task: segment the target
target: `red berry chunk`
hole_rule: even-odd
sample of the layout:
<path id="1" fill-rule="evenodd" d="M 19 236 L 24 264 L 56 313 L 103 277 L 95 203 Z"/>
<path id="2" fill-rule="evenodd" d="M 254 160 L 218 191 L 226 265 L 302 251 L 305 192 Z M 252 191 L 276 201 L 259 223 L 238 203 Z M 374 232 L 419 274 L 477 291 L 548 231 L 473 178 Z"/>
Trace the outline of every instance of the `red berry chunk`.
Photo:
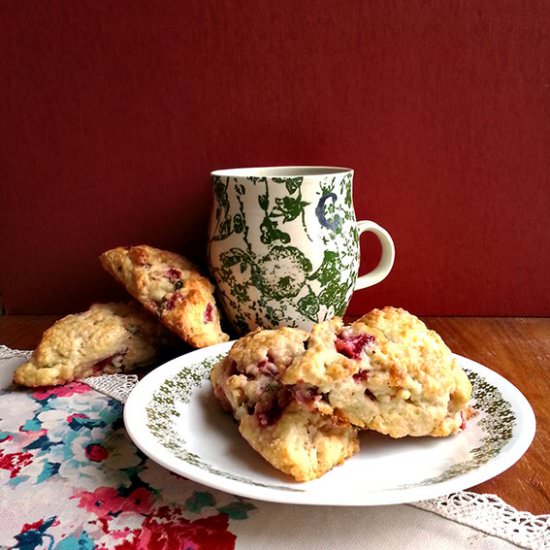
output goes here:
<path id="1" fill-rule="evenodd" d="M 256 404 L 255 406 L 254 413 L 258 422 L 261 427 L 266 427 L 277 422 L 280 418 L 291 399 L 291 394 L 286 387 L 272 387 L 268 388 L 265 388 L 264 393 Z"/>
<path id="2" fill-rule="evenodd" d="M 369 373 L 367 370 L 361 369 L 363 370 L 360 370 L 356 373 L 352 375 L 353 380 L 357 383 L 361 383 L 360 382 L 368 379 Z"/>
<path id="3" fill-rule="evenodd" d="M 213 318 L 212 314 L 213 310 L 213 306 L 209 303 L 206 307 L 204 314 L 204 323 L 208 323 L 212 322 Z"/>
<path id="4" fill-rule="evenodd" d="M 463 430 L 466 428 L 466 419 L 464 413 L 464 411 L 460 411 L 461 422 L 460 429 Z"/>
<path id="5" fill-rule="evenodd" d="M 181 279 L 182 275 L 181 271 L 177 269 L 173 268 L 169 268 L 166 273 L 166 277 L 173 283 Z"/>
<path id="6" fill-rule="evenodd" d="M 321 395 L 318 393 L 317 388 L 312 386 L 308 387 L 296 385 L 293 389 L 293 393 L 295 398 L 297 402 L 303 405 L 311 405 L 314 401 L 318 401 L 321 399 Z"/>
<path id="7" fill-rule="evenodd" d="M 335 346 L 337 351 L 347 357 L 353 359 L 359 359 L 365 347 L 373 343 L 375 339 L 373 336 L 365 334 L 353 335 L 348 336 L 341 334 L 336 337 Z"/>
<path id="8" fill-rule="evenodd" d="M 178 293 L 174 293 L 169 296 L 169 297 L 164 303 L 164 310 L 172 310 L 180 300 L 182 295 Z"/>
<path id="9" fill-rule="evenodd" d="M 369 398 L 369 399 L 373 401 L 377 401 L 377 399 L 375 395 L 367 388 L 364 392 L 365 396 Z"/>
<path id="10" fill-rule="evenodd" d="M 260 361 L 258 364 L 258 369 L 260 372 L 269 376 L 276 376 L 278 373 L 278 369 L 275 363 L 268 359 L 267 359 Z"/>

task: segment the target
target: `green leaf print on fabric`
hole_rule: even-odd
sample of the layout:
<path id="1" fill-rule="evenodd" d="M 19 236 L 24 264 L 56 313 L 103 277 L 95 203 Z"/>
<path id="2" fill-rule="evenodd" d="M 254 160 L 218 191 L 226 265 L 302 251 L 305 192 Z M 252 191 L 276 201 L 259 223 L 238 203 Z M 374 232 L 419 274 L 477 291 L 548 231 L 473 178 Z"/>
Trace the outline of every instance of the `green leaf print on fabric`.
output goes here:
<path id="1" fill-rule="evenodd" d="M 215 500 L 212 494 L 208 492 L 203 492 L 195 491 L 192 496 L 188 498 L 185 502 L 185 509 L 191 512 L 198 514 L 205 508 L 211 507 L 215 506 Z"/>
<path id="2" fill-rule="evenodd" d="M 250 510 L 251 511 L 257 508 L 254 505 L 250 503 L 242 501 L 235 501 L 217 509 L 219 512 L 227 515 L 230 519 L 235 520 L 241 520 L 248 519 Z"/>

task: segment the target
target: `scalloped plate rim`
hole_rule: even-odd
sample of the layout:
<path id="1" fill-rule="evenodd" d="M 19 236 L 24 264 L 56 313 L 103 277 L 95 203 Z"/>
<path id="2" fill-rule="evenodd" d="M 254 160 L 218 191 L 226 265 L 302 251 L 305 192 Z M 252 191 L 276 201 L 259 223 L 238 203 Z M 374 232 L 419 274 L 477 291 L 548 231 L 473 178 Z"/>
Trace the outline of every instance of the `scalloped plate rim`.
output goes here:
<path id="1" fill-rule="evenodd" d="M 454 354 L 461 365 L 476 373 L 501 392 L 516 415 L 517 421 L 511 439 L 496 457 L 492 458 L 474 470 L 431 485 L 377 490 L 354 496 L 350 486 L 350 494 L 345 496 L 319 490 L 323 477 L 310 483 L 317 484 L 314 491 L 309 491 L 309 483 L 294 483 L 290 480 L 288 487 L 281 486 L 281 480 L 273 476 L 274 487 L 264 487 L 230 479 L 205 471 L 174 456 L 171 451 L 162 445 L 147 427 L 146 414 L 146 405 L 163 382 L 175 376 L 187 365 L 210 359 L 228 350 L 235 341 L 231 341 L 190 352 L 169 361 L 147 374 L 132 391 L 124 407 L 124 421 L 128 434 L 137 447 L 152 460 L 168 470 L 209 487 L 243 497 L 272 502 L 295 504 L 345 506 L 367 506 L 400 504 L 434 498 L 471 487 L 488 480 L 508 469 L 527 451 L 535 435 L 536 425 L 535 415 L 528 401 L 514 385 L 498 373 L 479 363 L 458 354 Z M 241 438 L 236 427 L 234 437 Z M 337 468 L 344 468 L 352 458 Z M 258 455 L 259 462 L 264 460 Z M 242 445 L 248 445 L 243 439 Z"/>

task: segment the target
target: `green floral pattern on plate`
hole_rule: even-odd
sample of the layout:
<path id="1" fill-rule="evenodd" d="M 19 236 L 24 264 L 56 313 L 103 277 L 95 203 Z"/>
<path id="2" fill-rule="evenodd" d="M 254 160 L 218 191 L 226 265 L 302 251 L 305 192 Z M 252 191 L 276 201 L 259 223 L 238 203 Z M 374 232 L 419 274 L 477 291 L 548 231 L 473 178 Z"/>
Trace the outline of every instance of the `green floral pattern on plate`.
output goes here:
<path id="1" fill-rule="evenodd" d="M 474 470 L 499 454 L 512 437 L 516 419 L 510 403 L 503 398 L 500 391 L 477 373 L 464 368 L 472 385 L 472 406 L 480 416 L 478 425 L 482 432 L 479 445 L 469 451 L 470 458 L 454 464 L 438 476 L 426 479 L 417 484 L 399 486 L 394 489 L 432 485 L 446 481 Z"/>

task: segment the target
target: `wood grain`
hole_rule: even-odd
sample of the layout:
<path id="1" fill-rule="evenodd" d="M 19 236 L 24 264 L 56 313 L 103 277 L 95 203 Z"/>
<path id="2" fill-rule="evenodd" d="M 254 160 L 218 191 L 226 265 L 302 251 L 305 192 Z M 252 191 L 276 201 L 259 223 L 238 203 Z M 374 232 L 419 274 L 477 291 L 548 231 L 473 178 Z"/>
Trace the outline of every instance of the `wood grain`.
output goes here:
<path id="1" fill-rule="evenodd" d="M 34 349 L 38 343 L 44 330 L 53 324 L 59 317 L 51 315 L 45 316 L 36 316 L 26 315 L 24 316 L 10 316 L 0 317 L 0 343 L 15 349 Z"/>
<path id="2" fill-rule="evenodd" d="M 476 492 L 496 494 L 516 508 L 536 514 L 546 514 L 550 512 L 550 472 L 547 452 L 550 447 L 550 403 L 548 399 L 550 392 L 550 318 L 431 318 L 424 318 L 426 323 L 440 334 L 453 351 L 479 362 L 505 377 L 521 391 L 532 405 L 537 421 L 537 430 L 533 443 L 524 456 L 512 467 L 495 478 L 473 488 Z"/>
<path id="3" fill-rule="evenodd" d="M 425 321 L 429 327 L 439 332 L 453 351 L 479 362 L 504 376 L 524 394 L 531 404 L 537 418 L 537 433 L 531 446 L 523 457 L 508 470 L 495 478 L 473 488 L 476 492 L 496 494 L 515 508 L 537 514 L 550 513 L 550 471 L 546 452 L 550 447 L 550 403 L 547 397 L 550 393 L 550 318 L 487 318 L 425 317 Z M 0 316 L 0 343 L 19 349 L 31 349 L 36 346 L 43 330 L 53 323 L 55 316 Z"/>

